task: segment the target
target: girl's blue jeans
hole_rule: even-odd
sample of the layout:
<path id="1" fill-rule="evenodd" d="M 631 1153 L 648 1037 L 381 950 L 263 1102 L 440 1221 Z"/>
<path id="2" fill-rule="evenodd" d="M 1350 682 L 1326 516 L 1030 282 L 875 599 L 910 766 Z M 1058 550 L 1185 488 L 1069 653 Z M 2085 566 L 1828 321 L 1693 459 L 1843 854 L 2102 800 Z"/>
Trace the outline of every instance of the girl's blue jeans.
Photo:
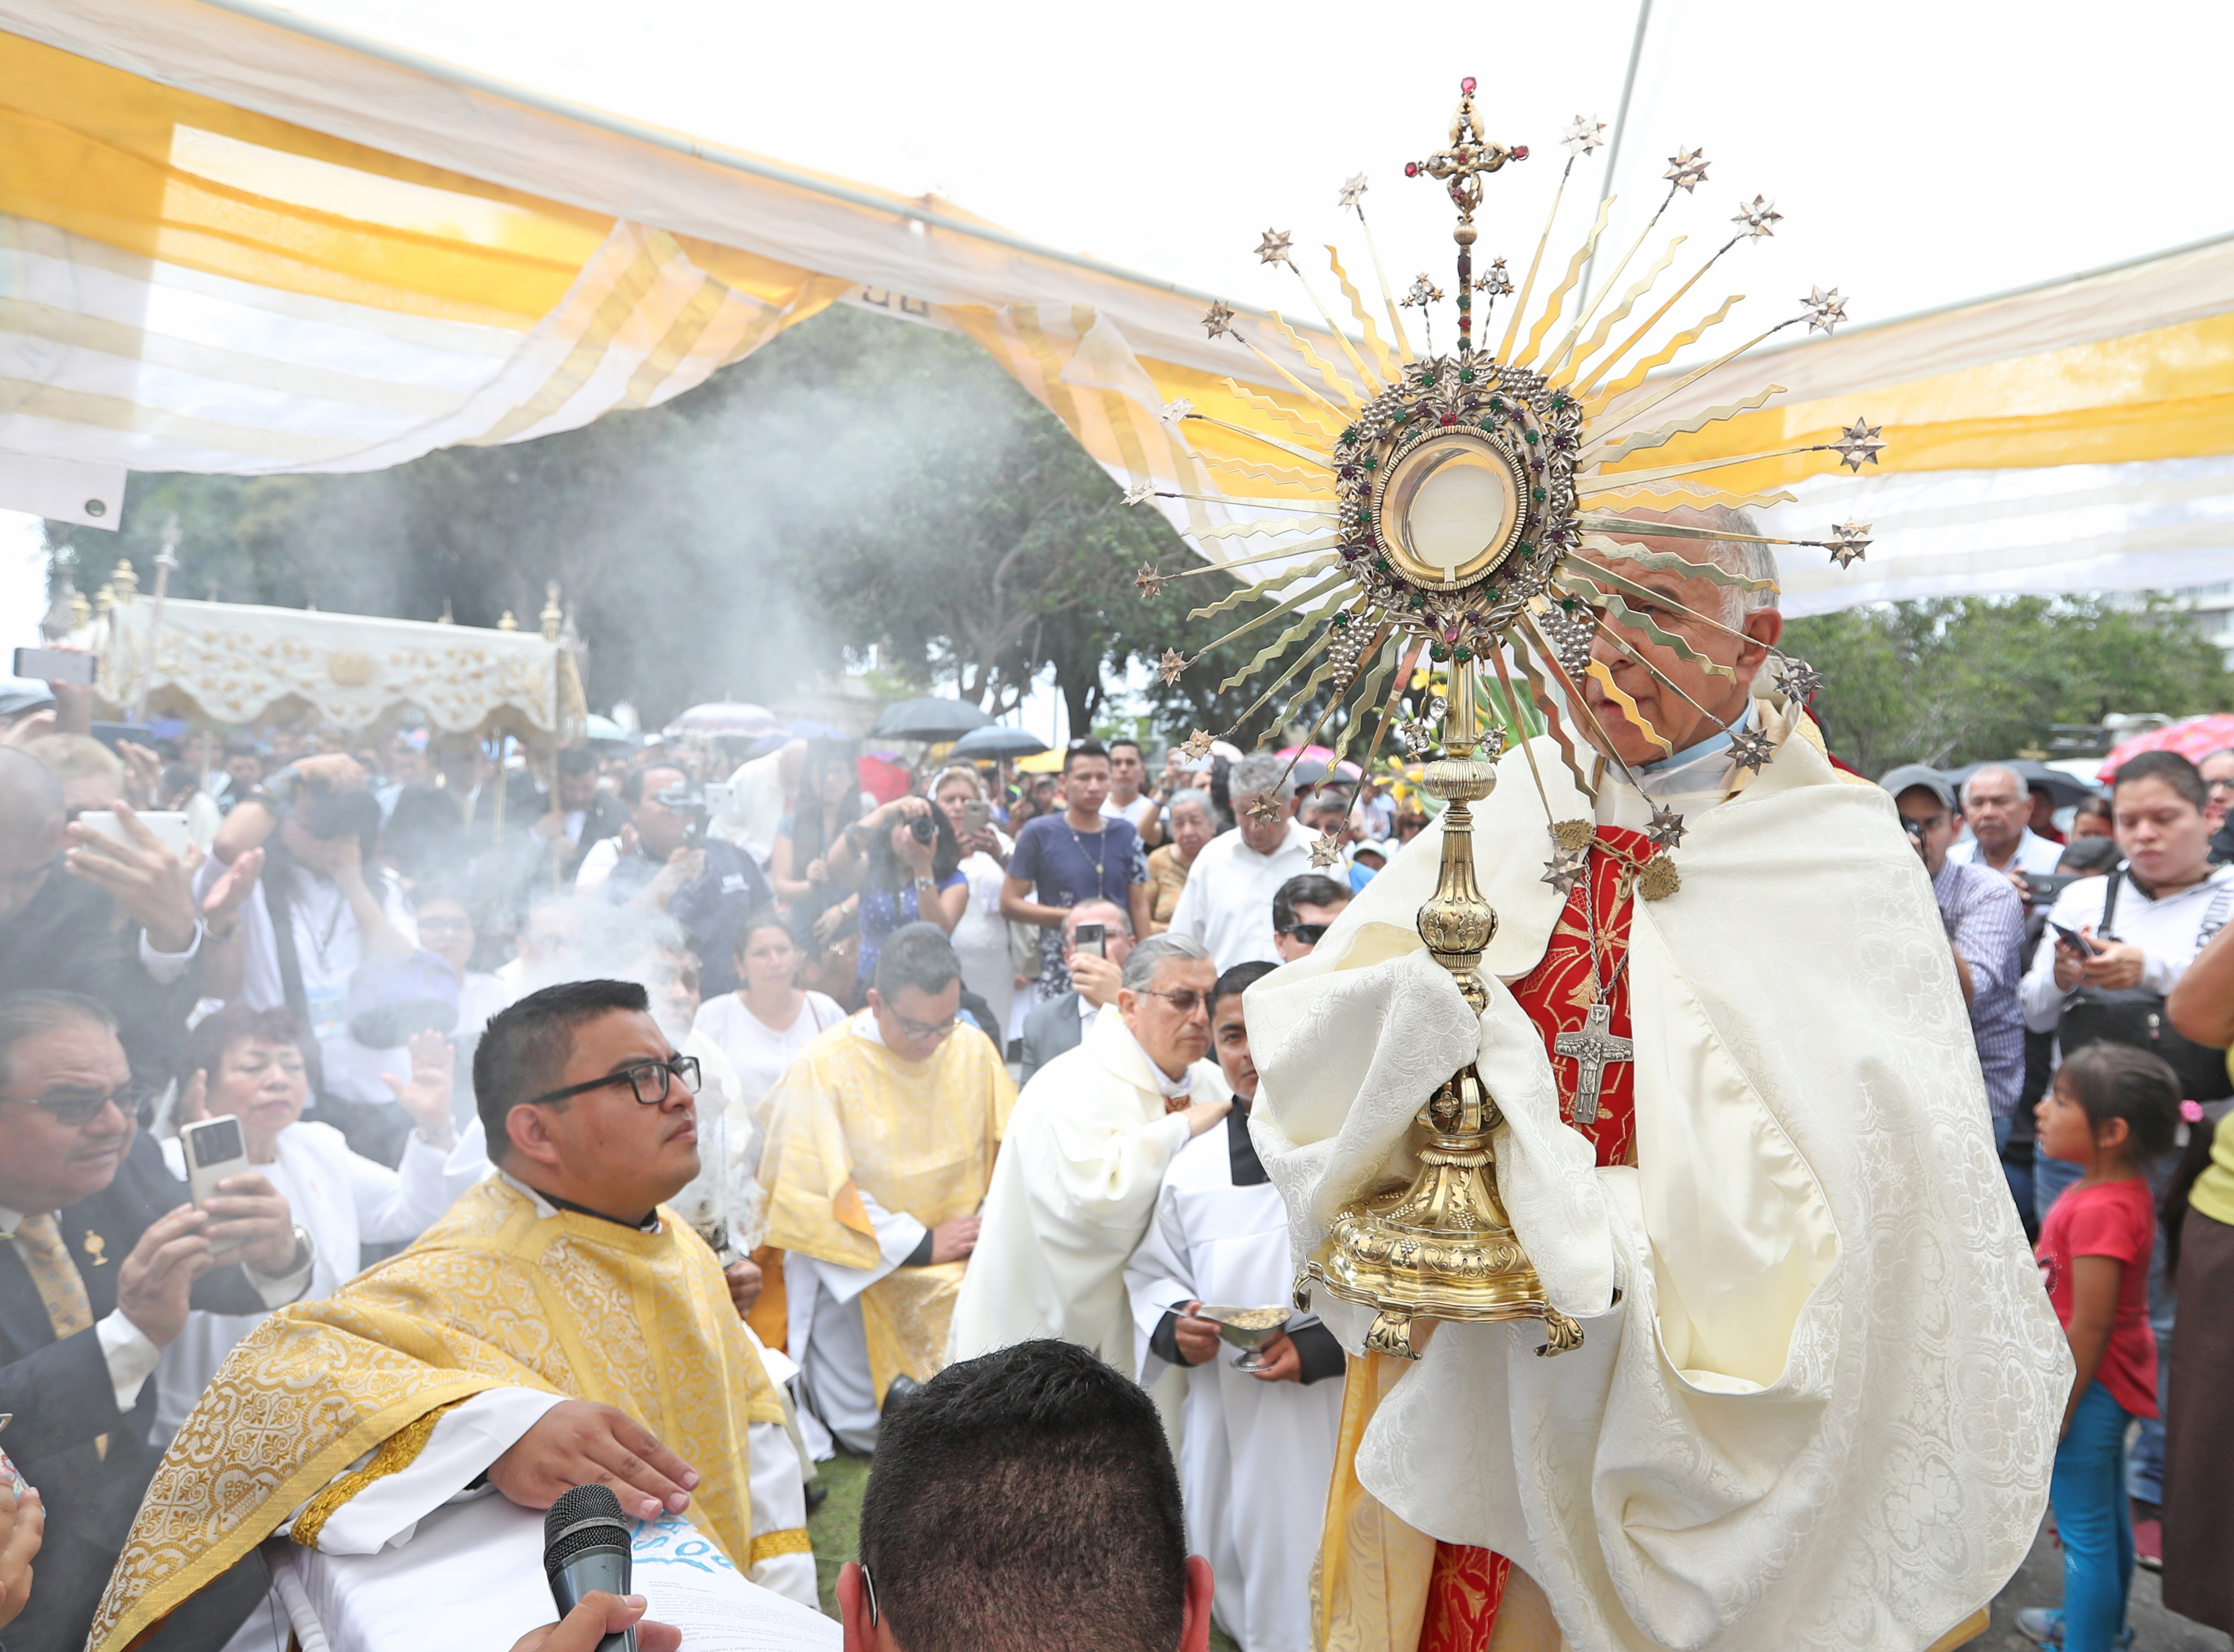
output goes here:
<path id="1" fill-rule="evenodd" d="M 2052 1476 L 2051 1501 L 2064 1553 L 2064 1652 L 2112 1652 L 2126 1622 L 2134 1553 L 2125 1472 L 2125 1440 L 2131 1418 L 2099 1381 L 2091 1383 L 2077 1405 L 2070 1430 L 2057 1447 Z"/>

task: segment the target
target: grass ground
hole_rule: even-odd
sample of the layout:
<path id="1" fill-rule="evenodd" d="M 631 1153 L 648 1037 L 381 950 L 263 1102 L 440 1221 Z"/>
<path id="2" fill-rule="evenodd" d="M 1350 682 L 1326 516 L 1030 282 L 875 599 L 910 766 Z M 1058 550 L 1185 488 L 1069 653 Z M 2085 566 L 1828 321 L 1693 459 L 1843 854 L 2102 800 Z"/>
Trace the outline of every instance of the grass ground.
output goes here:
<path id="1" fill-rule="evenodd" d="M 816 1564 L 818 1584 L 823 1612 L 834 1618 L 838 1616 L 834 1590 L 839 1569 L 845 1562 L 857 1558 L 857 1537 L 862 1496 L 870 1470 L 867 1459 L 842 1453 L 819 1466 L 820 1483 L 829 1487 L 827 1500 L 809 1518 L 809 1531 Z M 1236 1652 L 1233 1642 L 1213 1628 L 1211 1645 L 1221 1652 Z"/>

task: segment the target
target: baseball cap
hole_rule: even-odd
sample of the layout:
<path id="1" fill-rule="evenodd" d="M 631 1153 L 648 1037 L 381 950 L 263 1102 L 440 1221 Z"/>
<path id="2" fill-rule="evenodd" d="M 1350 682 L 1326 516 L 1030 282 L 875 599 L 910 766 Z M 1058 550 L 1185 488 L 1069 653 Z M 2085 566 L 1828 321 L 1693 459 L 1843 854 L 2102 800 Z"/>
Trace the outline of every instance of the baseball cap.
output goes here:
<path id="1" fill-rule="evenodd" d="M 1921 764 L 1908 764 L 1898 767 L 1885 774 L 1878 782 L 1882 788 L 1897 799 L 1902 792 L 1913 787 L 1923 787 L 1932 793 L 1947 807 L 1953 810 L 1958 804 L 1953 787 L 1945 776 L 1934 767 Z"/>

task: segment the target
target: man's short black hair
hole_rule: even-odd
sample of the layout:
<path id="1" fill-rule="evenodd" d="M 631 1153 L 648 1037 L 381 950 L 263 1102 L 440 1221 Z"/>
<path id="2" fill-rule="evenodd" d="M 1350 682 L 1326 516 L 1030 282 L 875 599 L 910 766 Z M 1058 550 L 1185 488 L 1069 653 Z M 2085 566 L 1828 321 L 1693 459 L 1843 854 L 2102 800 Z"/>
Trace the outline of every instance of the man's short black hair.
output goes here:
<path id="1" fill-rule="evenodd" d="M 477 1104 L 491 1162 L 501 1166 L 511 1150 L 506 1121 L 514 1107 L 562 1086 L 565 1068 L 571 1057 L 575 1028 L 617 1011 L 647 1012 L 649 1006 L 647 989 L 638 983 L 606 979 L 592 979 L 558 984 L 531 994 L 489 1019 L 474 1057 L 473 1073 Z"/>
<path id="2" fill-rule="evenodd" d="M 1065 751 L 1062 771 L 1067 775 L 1074 762 L 1081 758 L 1101 758 L 1107 761 L 1109 755 L 1108 749 L 1098 740 L 1091 738 L 1081 738 L 1069 742 Z"/>
<path id="3" fill-rule="evenodd" d="M 643 800 L 645 775 L 665 769 L 681 775 L 687 785 L 689 779 L 688 771 L 674 760 L 662 759 L 628 771 L 620 782 L 620 794 L 624 801 L 630 805 L 640 803 Z"/>
<path id="4" fill-rule="evenodd" d="M 1253 960 L 1233 966 L 1220 975 L 1212 990 L 1212 1005 L 1229 996 L 1242 993 L 1257 981 L 1273 972 L 1278 966 L 1270 962 Z"/>
<path id="5" fill-rule="evenodd" d="M 1074 1652 L 1171 1652 L 1184 1630 L 1187 1550 L 1179 1483 L 1161 1422 L 1147 1394 L 1086 1349 L 1052 1339 L 1025 1342 L 947 1368 L 898 1405 L 887 1405 L 860 1514 L 858 1551 L 894 1637 L 911 1652 L 1020 1652 L 1058 1646 Z"/>
<path id="6" fill-rule="evenodd" d="M 598 768 L 598 761 L 595 753 L 586 746 L 566 746 L 557 754 L 556 769 L 560 775 L 575 775 L 594 773 Z"/>
<path id="7" fill-rule="evenodd" d="M 958 958 L 948 936 L 934 924 L 918 921 L 896 929 L 879 949 L 871 981 L 887 1009 L 892 1007 L 899 992 L 911 987 L 931 996 L 939 993 L 962 976 Z"/>
<path id="8" fill-rule="evenodd" d="M 0 996 L 0 1084 L 13 1081 L 12 1053 L 16 1045 L 72 1025 L 91 1025 L 114 1035 L 119 1032 L 119 1020 L 108 1007 L 98 1000 L 75 992 L 31 989 Z"/>
<path id="9" fill-rule="evenodd" d="M 1317 873 L 1303 873 L 1286 880 L 1274 894 L 1271 918 L 1276 933 L 1297 924 L 1296 907 L 1304 904 L 1323 908 L 1345 906 L 1352 898 L 1352 891 L 1329 877 Z"/>
<path id="10" fill-rule="evenodd" d="M 1139 741 L 1131 737 L 1120 736 L 1111 739 L 1106 743 L 1107 751 L 1114 754 L 1114 750 L 1120 747 L 1129 747 L 1138 754 L 1145 755 L 1144 748 Z"/>

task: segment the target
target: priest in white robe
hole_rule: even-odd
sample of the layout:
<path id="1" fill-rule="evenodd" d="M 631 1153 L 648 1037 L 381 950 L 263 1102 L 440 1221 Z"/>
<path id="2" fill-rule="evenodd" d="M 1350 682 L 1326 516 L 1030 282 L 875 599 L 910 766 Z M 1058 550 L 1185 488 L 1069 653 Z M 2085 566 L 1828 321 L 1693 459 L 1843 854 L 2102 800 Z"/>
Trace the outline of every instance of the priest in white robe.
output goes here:
<path id="1" fill-rule="evenodd" d="M 1435 886 L 1441 832 L 1431 826 L 1358 896 L 1312 954 L 1256 986 L 1245 1002 L 1263 1081 L 1251 1132 L 1290 1211 L 1296 1264 L 1318 1252 L 1343 1204 L 1410 1170 L 1411 1117 L 1438 1082 L 1473 1062 L 1501 1111 L 1496 1172 L 1512 1220 L 1553 1306 L 1582 1322 L 1580 1348 L 1543 1359 L 1541 1322 L 1436 1324 L 1417 1363 L 1362 1351 L 1371 1314 L 1317 1288 L 1311 1303 L 1354 1354 L 1322 1569 L 1325 1647 L 1909 1652 L 1968 1639 L 2035 1537 L 2072 1364 L 1998 1173 L 1979 1067 L 1931 894 L 1885 794 L 1839 775 L 1786 673 L 1773 689 L 1761 671 L 1779 634 L 1772 561 L 1741 513 L 1670 511 L 1732 538 L 1657 537 L 1596 553 L 1681 646 L 1636 639 L 1676 692 L 1601 637 L 1578 725 L 1598 728 L 1572 768 L 1552 738 L 1504 756 L 1495 792 L 1475 807 L 1474 869 L 1499 923 L 1482 963 L 1490 1002 L 1478 1018 L 1416 936 L 1416 910 Z M 1573 822 L 1560 849 L 1573 877 L 1547 875 L 1548 822 Z M 1662 733 L 1641 731 L 1606 682 Z"/>
<path id="2" fill-rule="evenodd" d="M 977 1244 L 954 1309 L 949 1359 L 970 1358 L 1017 1342 L 1052 1335 L 1093 1349 L 1128 1376 L 1135 1373 L 1133 1322 L 1123 1279 L 1125 1263 L 1146 1231 L 1166 1169 L 1183 1146 L 1224 1120 L 1231 1099 L 1216 1065 L 1208 1061 L 1210 1001 L 1218 976 L 1205 948 L 1192 940 L 1163 935 L 1136 944 L 1126 960 L 1114 1014 L 1101 1014 L 1084 1041 L 1036 1073 L 1017 1100 L 993 1174 Z"/>
<path id="3" fill-rule="evenodd" d="M 1242 991 L 1276 966 L 1248 962 L 1226 971 L 1217 985 L 1212 1017 L 1213 1048 L 1236 1102 L 1222 1129 L 1205 1132 L 1181 1150 L 1166 1172 L 1149 1230 L 1126 1269 L 1142 1381 L 1153 1385 L 1167 1368 L 1186 1371 L 1179 1466 L 1191 1549 L 1210 1560 L 1214 1577 L 1213 1620 L 1245 1652 L 1316 1652 L 1310 1590 L 1341 1420 L 1344 1354 L 1338 1342 L 1312 1315 L 1298 1315 L 1254 1349 L 1255 1369 L 1239 1369 L 1218 1322 L 1197 1311 L 1205 1303 L 1241 1308 L 1284 1308 L 1290 1283 L 1285 1211 L 1258 1158 L 1246 1125 L 1257 1086 L 1243 1011 Z"/>

